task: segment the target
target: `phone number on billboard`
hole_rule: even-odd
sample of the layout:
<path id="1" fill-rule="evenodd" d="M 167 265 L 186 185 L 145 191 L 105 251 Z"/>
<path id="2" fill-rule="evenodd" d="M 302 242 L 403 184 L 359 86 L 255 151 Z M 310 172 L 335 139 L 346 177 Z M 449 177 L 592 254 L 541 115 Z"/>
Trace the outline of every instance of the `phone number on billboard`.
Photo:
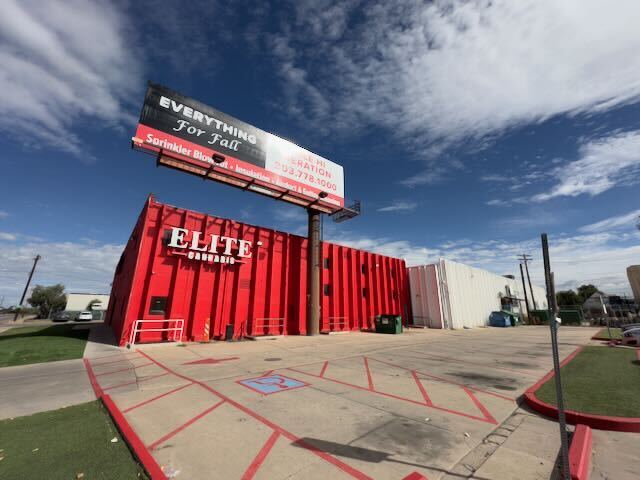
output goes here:
<path id="1" fill-rule="evenodd" d="M 275 162 L 276 169 L 281 171 L 285 173 L 290 176 L 300 180 L 301 181 L 313 184 L 316 186 L 335 191 L 337 191 L 337 184 L 326 179 L 283 164 L 279 162 Z"/>

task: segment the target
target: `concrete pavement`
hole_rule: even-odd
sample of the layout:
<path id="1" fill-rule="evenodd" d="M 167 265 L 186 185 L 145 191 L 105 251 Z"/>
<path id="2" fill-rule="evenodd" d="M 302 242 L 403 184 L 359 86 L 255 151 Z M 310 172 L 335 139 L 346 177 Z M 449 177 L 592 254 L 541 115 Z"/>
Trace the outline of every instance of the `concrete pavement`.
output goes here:
<path id="1" fill-rule="evenodd" d="M 142 346 L 135 352 L 118 352 L 89 359 L 96 381 L 112 398 L 160 465 L 180 472 L 179 478 L 211 478 L 212 472 L 221 478 L 309 479 L 344 478 L 420 479 L 455 478 L 537 479 L 551 476 L 556 453 L 557 424 L 519 410 L 516 400 L 523 391 L 551 368 L 548 328 L 524 327 L 513 329 L 478 329 L 467 331 L 411 331 L 398 337 L 363 333 L 326 337 L 287 337 L 273 341 L 205 344 Z M 560 332 L 562 358 L 590 339 L 593 329 L 565 327 Z"/>

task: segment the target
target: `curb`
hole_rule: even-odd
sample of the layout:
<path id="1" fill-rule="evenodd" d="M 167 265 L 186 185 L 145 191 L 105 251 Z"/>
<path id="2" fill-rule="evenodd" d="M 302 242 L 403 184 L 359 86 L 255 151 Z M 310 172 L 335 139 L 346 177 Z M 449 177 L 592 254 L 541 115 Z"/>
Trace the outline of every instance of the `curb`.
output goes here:
<path id="1" fill-rule="evenodd" d="M 567 423 L 575 425 L 582 424 L 596 429 L 626 432 L 640 433 L 640 418 L 634 417 L 621 417 L 598 415 L 583 413 L 571 410 L 565 410 L 565 415 Z M 525 401 L 535 411 L 551 418 L 558 419 L 558 409 L 554 406 L 538 399 L 535 395 L 536 391 L 545 383 L 555 375 L 552 369 L 541 379 L 528 389 L 524 394 Z M 560 363 L 560 368 L 572 360 L 584 347 L 579 347 Z"/>
<path id="2" fill-rule="evenodd" d="M 572 438 L 569 450 L 569 460 L 571 480 L 588 480 L 590 473 L 590 466 L 592 450 L 592 432 L 591 428 L 580 423 L 576 428 Z"/>
<path id="3" fill-rule="evenodd" d="M 104 393 L 98 382 L 88 359 L 84 358 L 83 361 L 92 386 L 97 397 L 103 404 L 109 413 L 112 419 L 128 446 L 147 473 L 152 480 L 167 480 L 167 477 L 149 451 L 136 433 L 126 419 L 124 415 L 118 408 L 109 395 Z"/>

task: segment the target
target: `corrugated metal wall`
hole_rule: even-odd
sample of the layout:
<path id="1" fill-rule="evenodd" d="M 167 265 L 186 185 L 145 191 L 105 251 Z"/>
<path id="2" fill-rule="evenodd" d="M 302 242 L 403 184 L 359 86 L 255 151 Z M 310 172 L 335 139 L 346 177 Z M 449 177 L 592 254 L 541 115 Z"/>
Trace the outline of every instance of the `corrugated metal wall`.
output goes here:
<path id="1" fill-rule="evenodd" d="M 208 325 L 211 337 L 224 338 L 227 325 L 233 325 L 233 335 L 306 334 L 307 261 L 306 238 L 173 207 L 159 203 L 150 198 L 141 218 L 139 233 L 134 232 L 132 238 L 138 235 L 143 239 L 140 249 L 136 250 L 136 245 L 127 245 L 122 261 L 129 266 L 132 257 L 136 257 L 134 273 L 129 267 L 115 276 L 113 290 L 119 298 L 131 291 L 126 313 L 119 316 L 115 306 L 108 318 L 122 344 L 126 343 L 130 328 L 136 319 L 159 320 L 185 318 L 185 339 L 198 341 L 206 339 L 205 331 Z M 323 246 L 321 296 L 321 331 L 354 330 L 369 326 L 374 315 L 386 313 L 407 316 L 409 308 L 404 261 L 325 242 Z M 219 235 L 250 241 L 253 245 L 252 256 L 232 265 L 195 261 L 183 256 L 170 255 L 167 251 L 167 235 L 172 226 L 202 232 L 204 237 Z M 151 297 L 167 298 L 167 309 L 164 315 L 150 314 Z M 145 333 L 137 341 L 159 341 L 166 337 L 166 333 Z"/>
<path id="2" fill-rule="evenodd" d="M 507 294 L 507 286 L 512 296 L 524 298 L 520 281 L 507 278 L 479 268 L 443 259 L 436 264 L 408 268 L 411 300 L 414 316 L 425 317 L 436 323 L 441 319 L 440 324 L 445 328 L 468 328 L 487 325 L 490 313 L 501 309 L 500 297 Z M 546 308 L 547 304 L 544 289 L 534 285 L 534 295 L 538 308 Z M 420 318 L 415 324 L 421 324 Z"/>
<path id="3" fill-rule="evenodd" d="M 443 317 L 441 309 L 441 302 L 440 283 L 438 273 L 438 266 L 435 264 L 407 268 L 410 287 L 411 304 L 413 315 L 413 324 L 419 326 L 423 326 L 431 328 L 443 328 Z"/>

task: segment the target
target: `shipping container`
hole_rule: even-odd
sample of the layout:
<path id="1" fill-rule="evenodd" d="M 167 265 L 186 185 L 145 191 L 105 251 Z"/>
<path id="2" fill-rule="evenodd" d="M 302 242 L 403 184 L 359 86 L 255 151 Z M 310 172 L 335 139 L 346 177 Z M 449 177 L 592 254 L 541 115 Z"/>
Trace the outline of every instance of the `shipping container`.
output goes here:
<path id="1" fill-rule="evenodd" d="M 132 338 L 136 343 L 169 340 L 173 332 L 162 331 L 183 322 L 184 328 L 180 340 L 203 341 L 226 338 L 228 334 L 236 338 L 248 336 L 306 334 L 307 304 L 307 239 L 300 236 L 191 211 L 160 203 L 150 196 L 137 222 L 116 269 L 106 321 L 112 328 L 120 345 L 126 345 Z M 381 314 L 402 315 L 405 320 L 410 313 L 405 261 L 327 242 L 322 242 L 321 305 L 321 332 L 348 331 L 372 327 L 374 316 Z M 143 331 L 130 337 L 135 321 L 141 319 Z"/>
<path id="2" fill-rule="evenodd" d="M 514 306 L 516 312 L 525 311 L 524 296 L 521 286 L 517 280 L 498 275 L 485 270 L 448 260 L 441 259 L 438 263 L 407 268 L 414 325 L 435 328 L 446 328 L 453 329 L 468 328 L 488 325 L 490 313 Z M 538 308 L 546 308 L 547 303 L 544 289 L 534 286 L 534 295 Z"/>

